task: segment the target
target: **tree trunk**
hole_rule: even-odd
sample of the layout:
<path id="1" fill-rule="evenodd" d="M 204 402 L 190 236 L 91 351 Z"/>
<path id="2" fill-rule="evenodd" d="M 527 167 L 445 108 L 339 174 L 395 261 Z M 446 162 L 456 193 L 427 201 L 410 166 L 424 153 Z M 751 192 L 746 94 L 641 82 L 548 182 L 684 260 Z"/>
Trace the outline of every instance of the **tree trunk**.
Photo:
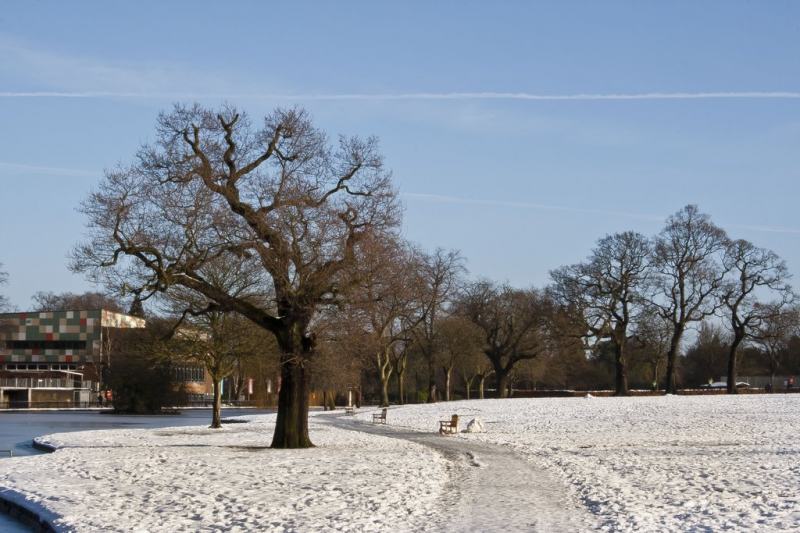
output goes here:
<path id="1" fill-rule="evenodd" d="M 428 360 L 428 394 L 427 403 L 435 403 L 437 400 L 437 394 L 436 377 L 435 366 L 433 362 L 433 357 L 431 356 Z"/>
<path id="2" fill-rule="evenodd" d="M 453 366 L 449 367 L 443 367 L 445 375 L 445 400 L 450 402 L 451 398 L 451 378 Z"/>
<path id="3" fill-rule="evenodd" d="M 479 399 L 483 400 L 485 397 L 484 393 L 485 387 L 485 382 L 486 376 L 487 375 L 483 374 L 480 376 L 479 385 Z"/>
<path id="4" fill-rule="evenodd" d="M 385 348 L 376 352 L 375 356 L 375 360 L 381 384 L 381 407 L 389 407 L 389 389 L 390 379 L 393 369 L 389 353 L 390 349 L 389 347 L 385 347 Z"/>
<path id="5" fill-rule="evenodd" d="M 627 396 L 629 392 L 628 390 L 627 371 L 625 356 L 625 347 L 623 343 L 617 342 L 615 344 L 615 356 L 616 376 L 615 383 L 616 385 L 615 396 Z"/>
<path id="6" fill-rule="evenodd" d="M 744 335 L 734 330 L 734 337 L 732 341 L 729 353 L 727 385 L 727 392 L 730 394 L 737 394 L 738 392 L 736 385 L 737 379 L 737 355 L 738 349 L 744 337 Z"/>
<path id="7" fill-rule="evenodd" d="M 276 448 L 305 448 L 312 447 L 308 432 L 308 419 L 309 401 L 308 394 L 309 372 L 303 363 L 303 354 L 284 353 L 281 357 L 281 381 L 278 402 L 278 410 L 275 430 L 271 447 Z"/>
<path id="8" fill-rule="evenodd" d="M 468 379 L 464 377 L 465 390 L 466 394 L 466 399 L 469 400 L 471 399 L 471 385 L 474 380 L 474 376 L 473 376 Z"/>
<path id="9" fill-rule="evenodd" d="M 667 357 L 666 385 L 665 389 L 667 394 L 676 394 L 677 392 L 676 374 L 677 358 L 683 333 L 683 328 L 679 326 L 675 326 L 673 332 L 670 343 L 670 348 Z"/>
<path id="10" fill-rule="evenodd" d="M 382 376 L 381 381 L 381 407 L 389 407 L 389 381 L 388 377 L 384 378 Z"/>
<path id="11" fill-rule="evenodd" d="M 508 398 L 508 373 L 503 370 L 496 370 L 497 396 L 499 398 Z"/>
<path id="12" fill-rule="evenodd" d="M 329 410 L 335 410 L 336 408 L 335 400 L 336 398 L 336 391 L 334 390 L 330 390 L 332 391 L 328 391 L 328 406 Z"/>
<path id="13" fill-rule="evenodd" d="M 211 426 L 209 427 L 216 429 L 221 428 L 221 394 L 220 379 L 213 375 L 213 396 L 212 419 Z"/>
<path id="14" fill-rule="evenodd" d="M 404 378 L 405 370 L 401 371 L 397 371 L 398 393 L 398 403 L 401 405 L 405 404 L 405 383 Z"/>

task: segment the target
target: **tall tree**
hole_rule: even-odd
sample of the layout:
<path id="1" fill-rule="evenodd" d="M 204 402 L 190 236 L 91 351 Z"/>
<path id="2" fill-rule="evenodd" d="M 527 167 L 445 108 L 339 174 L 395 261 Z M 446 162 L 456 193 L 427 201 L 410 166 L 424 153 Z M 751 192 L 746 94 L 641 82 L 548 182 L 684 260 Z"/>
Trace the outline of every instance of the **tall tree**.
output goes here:
<path id="1" fill-rule="evenodd" d="M 437 383 L 436 378 L 439 323 L 448 313 L 451 303 L 459 288 L 461 276 L 465 271 L 463 258 L 457 250 L 446 251 L 441 248 L 430 254 L 417 252 L 415 275 L 413 325 L 409 330 L 417 348 L 427 364 L 428 391 L 427 402 L 437 402 Z"/>
<path id="2" fill-rule="evenodd" d="M 381 385 L 381 406 L 389 406 L 389 385 L 391 376 L 395 368 L 393 357 L 397 353 L 397 345 L 405 341 L 410 334 L 409 329 L 415 327 L 420 317 L 414 313 L 413 298 L 414 281 L 413 274 L 415 267 L 413 256 L 404 243 L 396 239 L 365 239 L 358 263 L 358 280 L 349 303 L 343 311 L 350 323 L 361 331 L 355 334 L 365 334 L 370 360 L 377 370 Z"/>
<path id="3" fill-rule="evenodd" d="M 467 287 L 458 302 L 458 313 L 467 318 L 481 330 L 483 338 L 483 352 L 492 364 L 496 380 L 498 397 L 503 398 L 508 396 L 509 379 L 515 366 L 521 361 L 537 357 L 547 349 L 547 328 L 549 309 L 549 299 L 542 293 L 535 290 L 519 290 L 506 285 L 500 286 L 488 281 L 479 281 Z"/>
<path id="4" fill-rule="evenodd" d="M 747 339 L 753 337 L 764 322 L 779 314 L 793 299 L 792 289 L 788 282 L 790 275 L 784 261 L 772 251 L 757 247 L 748 241 L 742 239 L 733 241 L 727 246 L 724 258 L 725 266 L 729 276 L 722 290 L 722 299 L 732 336 L 728 357 L 727 391 L 731 394 L 736 394 L 738 354 L 741 344 Z"/>
<path id="5" fill-rule="evenodd" d="M 617 395 L 628 395 L 627 354 L 628 341 L 633 332 L 629 331 L 644 307 L 644 296 L 649 274 L 650 243 L 646 237 L 634 232 L 625 232 L 607 236 L 599 240 L 587 262 L 561 268 L 550 273 L 554 283 L 552 290 L 564 311 L 575 319 L 574 326 L 578 334 L 595 343 L 595 347 L 605 340 L 612 342 L 615 362 L 615 386 Z"/>
<path id="6" fill-rule="evenodd" d="M 688 205 L 668 218 L 665 227 L 655 240 L 652 261 L 655 273 L 653 283 L 654 291 L 652 303 L 662 317 L 671 324 L 671 333 L 667 355 L 666 391 L 673 394 L 677 391 L 676 364 L 685 330 L 693 323 L 699 322 L 714 314 L 721 304 L 718 293 L 724 278 L 724 272 L 719 257 L 724 250 L 728 239 L 724 231 L 712 223 L 709 216 L 700 212 L 696 205 Z"/>
<path id="7" fill-rule="evenodd" d="M 399 223 L 400 208 L 375 140 L 341 137 L 334 147 L 301 109 L 277 110 L 255 127 L 246 115 L 231 107 L 215 110 L 197 106 L 179 106 L 159 116 L 155 143 L 141 147 L 132 165 L 108 173 L 98 188 L 82 206 L 89 219 L 90 240 L 74 250 L 72 267 L 121 292 L 132 293 L 141 300 L 178 286 L 201 294 L 224 311 L 235 311 L 276 336 L 281 352 L 281 382 L 273 448 L 312 447 L 308 434 L 308 362 L 313 358 L 315 341 L 311 326 L 320 307 L 338 302 L 348 292 L 357 246 L 371 232 L 394 232 Z M 222 291 L 203 277 L 202 268 L 209 260 L 232 264 L 253 263 L 265 304 Z"/>

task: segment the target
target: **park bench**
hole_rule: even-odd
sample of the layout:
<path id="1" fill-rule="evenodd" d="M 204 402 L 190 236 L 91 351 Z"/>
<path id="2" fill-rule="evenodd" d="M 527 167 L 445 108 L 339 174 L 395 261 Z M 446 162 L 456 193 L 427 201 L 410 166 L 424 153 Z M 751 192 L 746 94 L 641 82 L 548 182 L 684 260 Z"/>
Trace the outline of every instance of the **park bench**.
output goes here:
<path id="1" fill-rule="evenodd" d="M 386 422 L 387 408 L 383 408 L 380 412 L 381 413 L 373 413 L 372 419 L 373 423 L 379 423 L 386 424 Z"/>
<path id="2" fill-rule="evenodd" d="M 355 408 L 352 406 L 346 406 L 345 409 L 345 414 L 348 415 L 354 415 L 355 413 Z"/>
<path id="3" fill-rule="evenodd" d="M 448 434 L 454 434 L 458 433 L 458 426 L 459 416 L 455 414 L 448 420 L 440 420 L 439 425 L 439 433 L 443 435 Z"/>

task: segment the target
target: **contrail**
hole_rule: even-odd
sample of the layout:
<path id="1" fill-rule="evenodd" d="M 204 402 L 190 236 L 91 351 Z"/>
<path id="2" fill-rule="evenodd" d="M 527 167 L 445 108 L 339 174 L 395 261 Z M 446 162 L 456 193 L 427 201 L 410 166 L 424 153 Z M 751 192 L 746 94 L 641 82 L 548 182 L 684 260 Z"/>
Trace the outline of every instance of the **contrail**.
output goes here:
<path id="1" fill-rule="evenodd" d="M 258 92 L 246 93 L 212 93 L 166 92 L 66 91 L 0 91 L 0 98 L 133 98 L 156 99 L 248 99 L 322 101 L 328 100 L 381 101 L 416 100 L 512 100 L 535 101 L 625 101 L 648 100 L 690 100 L 713 99 L 800 99 L 800 91 L 744 91 L 722 92 L 672 92 L 544 94 L 522 92 L 460 92 L 376 93 L 262 93 Z"/>
<path id="2" fill-rule="evenodd" d="M 543 204 L 530 202 L 473 199 L 454 196 L 420 193 L 407 192 L 400 195 L 404 197 L 438 203 L 445 203 L 465 205 L 475 205 L 556 211 L 574 213 L 621 217 L 651 222 L 662 222 L 667 219 L 667 215 L 659 215 L 620 211 L 570 207 L 568 206 Z M 726 227 L 735 229 L 758 232 L 789 234 L 800 234 L 800 229 L 788 227 L 738 224 L 720 224 Z"/>

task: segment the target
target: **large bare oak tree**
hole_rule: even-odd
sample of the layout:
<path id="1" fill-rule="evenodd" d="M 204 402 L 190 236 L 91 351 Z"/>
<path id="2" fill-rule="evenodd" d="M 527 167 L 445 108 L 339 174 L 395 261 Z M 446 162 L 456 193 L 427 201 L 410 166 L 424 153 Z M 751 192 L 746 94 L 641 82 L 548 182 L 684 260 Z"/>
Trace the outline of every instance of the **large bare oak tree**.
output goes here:
<path id="1" fill-rule="evenodd" d="M 308 435 L 308 361 L 313 357 L 315 341 L 311 326 L 319 307 L 337 302 L 349 289 L 356 248 L 367 234 L 394 230 L 400 222 L 396 195 L 374 138 L 342 137 L 332 144 L 301 109 L 277 110 L 254 125 L 247 115 L 230 106 L 217 110 L 196 106 L 178 106 L 158 117 L 155 142 L 142 147 L 131 165 L 107 173 L 99 188 L 82 204 L 89 221 L 90 238 L 73 252 L 73 268 L 143 300 L 177 286 L 199 293 L 223 311 L 235 311 L 275 335 L 282 354 L 278 414 L 272 447 L 293 448 L 313 446 Z M 263 300 L 229 294 L 202 276 L 203 266 L 210 261 L 255 264 Z"/>
<path id="2" fill-rule="evenodd" d="M 671 336 L 667 354 L 666 393 L 675 394 L 677 390 L 676 369 L 685 330 L 694 323 L 700 322 L 715 313 L 721 304 L 719 293 L 725 273 L 720 256 L 725 249 L 728 240 L 724 231 L 713 223 L 708 215 L 701 213 L 696 205 L 689 205 L 669 217 L 665 227 L 656 239 L 653 251 L 654 289 L 652 304 L 658 312 L 671 326 Z"/>

